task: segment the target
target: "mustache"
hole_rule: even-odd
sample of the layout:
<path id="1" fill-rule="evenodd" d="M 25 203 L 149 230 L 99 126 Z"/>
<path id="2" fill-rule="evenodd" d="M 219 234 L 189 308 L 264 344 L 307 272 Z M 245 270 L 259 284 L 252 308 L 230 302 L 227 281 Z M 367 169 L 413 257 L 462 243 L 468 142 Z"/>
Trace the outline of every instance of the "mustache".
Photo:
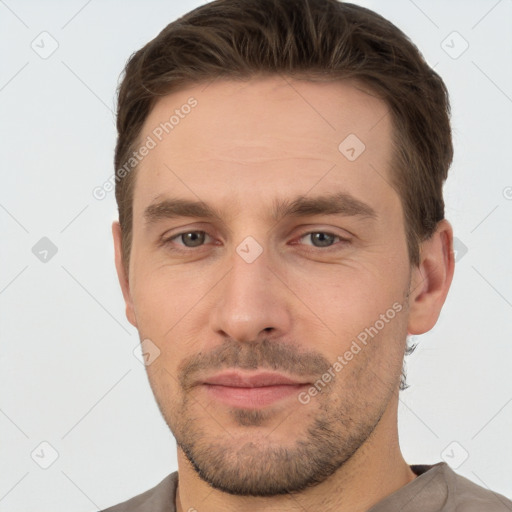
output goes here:
<path id="1" fill-rule="evenodd" d="M 226 339 L 223 344 L 207 353 L 200 352 L 184 359 L 178 366 L 178 379 L 182 388 L 186 391 L 193 387 L 202 373 L 211 373 L 215 370 L 232 369 L 255 370 L 269 370 L 285 372 L 298 377 L 308 377 L 325 374 L 331 365 L 327 359 L 319 353 L 311 351 L 301 351 L 289 344 L 266 338 L 255 342 L 241 342 L 231 339 Z"/>

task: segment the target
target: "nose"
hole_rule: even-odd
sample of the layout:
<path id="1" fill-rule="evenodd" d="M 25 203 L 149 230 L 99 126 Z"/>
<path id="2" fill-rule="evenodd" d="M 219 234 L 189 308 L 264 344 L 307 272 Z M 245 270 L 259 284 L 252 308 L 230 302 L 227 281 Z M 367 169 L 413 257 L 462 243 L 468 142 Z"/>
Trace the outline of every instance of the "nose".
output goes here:
<path id="1" fill-rule="evenodd" d="M 276 269 L 271 266 L 267 253 L 264 249 L 261 255 L 252 262 L 248 262 L 235 251 L 230 259 L 231 269 L 215 288 L 217 294 L 215 304 L 210 317 L 211 327 L 216 334 L 242 342 L 256 341 L 265 336 L 279 337 L 289 331 L 291 324 L 290 293 L 279 277 Z"/>

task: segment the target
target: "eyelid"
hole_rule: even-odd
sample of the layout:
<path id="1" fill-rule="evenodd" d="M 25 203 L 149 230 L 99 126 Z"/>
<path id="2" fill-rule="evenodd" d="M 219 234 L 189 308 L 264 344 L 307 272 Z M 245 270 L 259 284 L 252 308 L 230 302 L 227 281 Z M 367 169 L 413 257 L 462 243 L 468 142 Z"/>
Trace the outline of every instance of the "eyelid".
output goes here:
<path id="1" fill-rule="evenodd" d="M 307 231 L 300 235 L 297 239 L 301 239 L 309 235 L 320 233 L 333 236 L 338 238 L 341 240 L 349 241 L 349 238 L 333 232 L 325 230 L 315 230 L 311 231 Z"/>
<path id="2" fill-rule="evenodd" d="M 166 237 L 166 234 L 162 235 L 160 242 L 163 246 L 170 243 L 175 243 L 174 241 L 184 234 L 193 233 L 204 233 L 208 237 L 213 238 L 213 236 L 209 234 L 206 230 L 196 229 L 188 229 Z M 186 248 L 183 250 L 189 250 L 198 249 L 204 247 L 205 245 L 198 246 L 197 248 L 191 247 L 187 247 L 182 244 L 177 244 L 180 246 Z"/>
<path id="3" fill-rule="evenodd" d="M 216 230 L 211 229 L 211 225 L 207 223 L 195 223 L 191 226 L 181 226 L 167 230 L 159 236 L 159 242 L 164 242 L 177 237 L 184 234 L 194 232 L 200 232 L 205 233 L 210 236 L 212 236 L 210 233 Z"/>
<path id="4" fill-rule="evenodd" d="M 317 247 L 311 244 L 307 244 L 293 243 L 293 245 L 302 245 L 306 247 L 306 251 L 325 252 L 333 251 L 338 249 L 342 246 L 351 243 L 351 239 L 331 231 L 324 229 L 316 229 L 314 230 L 306 231 L 294 239 L 294 242 L 303 238 L 309 236 L 313 234 L 320 233 L 332 236 L 340 240 L 334 242 L 333 245 L 322 247 Z"/>

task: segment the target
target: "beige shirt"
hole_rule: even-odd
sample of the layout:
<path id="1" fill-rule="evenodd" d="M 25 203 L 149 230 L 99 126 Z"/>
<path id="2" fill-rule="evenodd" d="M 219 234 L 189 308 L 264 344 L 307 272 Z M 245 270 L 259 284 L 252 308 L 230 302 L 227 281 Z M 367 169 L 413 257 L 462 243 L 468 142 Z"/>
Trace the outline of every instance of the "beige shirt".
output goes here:
<path id="1" fill-rule="evenodd" d="M 486 489 L 455 473 L 444 461 L 434 465 L 413 465 L 409 467 L 418 475 L 414 480 L 388 496 L 371 508 L 368 512 L 512 512 L 512 501 L 502 495 Z M 173 472 L 153 488 L 127 501 L 104 510 L 103 512 L 176 512 L 175 502 L 178 479 L 178 472 Z"/>

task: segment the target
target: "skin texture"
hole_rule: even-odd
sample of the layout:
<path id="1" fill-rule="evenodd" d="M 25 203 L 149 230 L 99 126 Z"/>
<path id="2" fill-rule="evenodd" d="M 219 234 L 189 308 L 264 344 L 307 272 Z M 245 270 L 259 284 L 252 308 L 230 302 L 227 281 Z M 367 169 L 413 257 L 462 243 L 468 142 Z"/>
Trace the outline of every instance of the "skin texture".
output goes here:
<path id="1" fill-rule="evenodd" d="M 128 320 L 138 329 L 141 340 L 150 339 L 161 353 L 147 368 L 148 378 L 162 414 L 178 443 L 179 476 L 177 510 L 312 510 L 363 511 L 415 478 L 400 452 L 397 428 L 398 389 L 407 334 L 421 334 L 433 328 L 453 277 L 452 231 L 448 221 L 441 221 L 435 234 L 421 245 L 421 265 L 410 267 L 400 198 L 390 184 L 392 122 L 385 104 L 352 82 L 321 83 L 281 77 L 262 77 L 244 81 L 219 80 L 170 94 L 158 101 L 141 130 L 141 142 L 193 96 L 198 103 L 138 164 L 134 196 L 133 240 L 128 272 L 122 264 L 120 225 L 113 225 L 117 269 L 125 300 Z M 233 407 L 216 400 L 199 381 L 229 368 L 249 375 L 261 371 L 275 371 L 310 385 L 300 389 L 307 390 L 330 369 L 335 376 L 304 404 L 298 399 L 299 391 L 264 407 Z M 326 195 L 343 192 L 370 206 L 376 215 L 320 214 L 272 219 L 274 202 Z M 144 216 L 145 209 L 171 197 L 207 202 L 219 211 L 220 218 Z M 374 325 L 377 331 L 339 371 L 332 365 L 349 350 L 359 334 Z M 352 162 L 337 147 L 351 133 L 364 142 L 365 150 Z M 258 245 L 263 251 L 251 264 L 242 257 L 237 246 L 253 252 Z"/>

